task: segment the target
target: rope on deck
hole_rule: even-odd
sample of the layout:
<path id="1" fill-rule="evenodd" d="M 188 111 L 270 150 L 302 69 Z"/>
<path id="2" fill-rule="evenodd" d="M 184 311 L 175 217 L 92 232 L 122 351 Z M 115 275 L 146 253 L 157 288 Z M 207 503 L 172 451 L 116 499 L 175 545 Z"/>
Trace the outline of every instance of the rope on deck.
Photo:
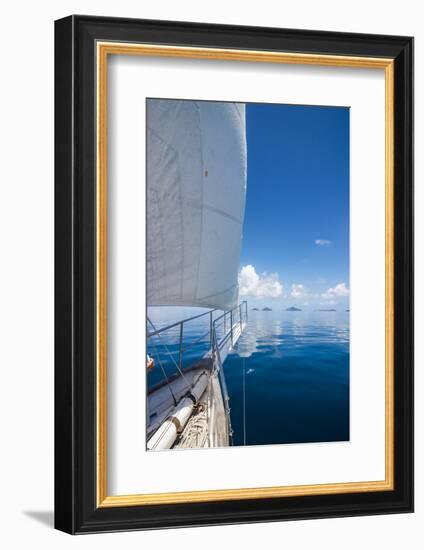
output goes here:
<path id="1" fill-rule="evenodd" d="M 207 407 L 205 403 L 200 403 L 197 408 L 196 412 L 191 416 L 182 433 L 178 442 L 175 446 L 177 448 L 201 448 L 206 446 L 206 443 L 208 431 L 208 426 Z"/>

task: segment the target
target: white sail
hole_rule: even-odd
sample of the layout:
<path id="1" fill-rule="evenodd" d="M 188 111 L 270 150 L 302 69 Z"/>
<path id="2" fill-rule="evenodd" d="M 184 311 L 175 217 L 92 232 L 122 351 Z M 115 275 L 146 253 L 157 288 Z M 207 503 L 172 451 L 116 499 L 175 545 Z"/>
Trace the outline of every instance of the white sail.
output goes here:
<path id="1" fill-rule="evenodd" d="M 238 299 L 237 281 L 245 203 L 247 166 L 245 117 L 244 104 L 200 101 L 159 100 L 147 100 L 147 304 L 197 306 L 224 309 L 234 308 Z"/>

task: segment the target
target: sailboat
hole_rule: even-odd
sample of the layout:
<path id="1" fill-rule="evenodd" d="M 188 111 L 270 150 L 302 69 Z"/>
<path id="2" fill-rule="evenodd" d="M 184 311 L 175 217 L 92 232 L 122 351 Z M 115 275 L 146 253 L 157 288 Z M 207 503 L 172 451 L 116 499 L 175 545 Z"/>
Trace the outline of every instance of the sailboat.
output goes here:
<path id="1" fill-rule="evenodd" d="M 247 322 L 247 304 L 239 302 L 237 284 L 246 196 L 247 164 L 245 105 L 240 103 L 201 101 L 148 99 L 147 106 L 147 308 L 157 307 L 188 306 L 199 309 L 199 313 L 157 329 L 148 316 L 147 343 L 166 342 L 167 334 L 178 334 L 178 348 L 175 354 L 169 353 L 175 372 L 171 375 L 167 372 L 164 358 L 158 350 L 147 358 L 150 373 L 155 367 L 163 370 L 163 378 L 147 391 L 147 450 L 222 447 L 231 445 L 232 435 L 229 400 L 223 365 L 228 354 L 236 344 Z M 204 323 L 208 328 L 204 336 L 208 344 L 206 353 L 184 365 L 184 356 L 193 343 L 186 339 L 188 323 Z M 165 343 L 161 348 L 169 351 Z"/>

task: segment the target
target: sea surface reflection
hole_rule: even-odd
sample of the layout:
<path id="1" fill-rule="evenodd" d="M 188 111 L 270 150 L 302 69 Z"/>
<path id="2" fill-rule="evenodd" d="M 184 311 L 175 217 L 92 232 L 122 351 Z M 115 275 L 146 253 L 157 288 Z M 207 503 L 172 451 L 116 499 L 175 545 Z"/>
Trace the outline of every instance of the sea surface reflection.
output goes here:
<path id="1" fill-rule="evenodd" d="M 249 311 L 249 322 L 235 349 L 228 357 L 225 363 L 225 373 L 230 399 L 234 445 L 254 445 L 349 440 L 349 312 L 323 312 Z"/>

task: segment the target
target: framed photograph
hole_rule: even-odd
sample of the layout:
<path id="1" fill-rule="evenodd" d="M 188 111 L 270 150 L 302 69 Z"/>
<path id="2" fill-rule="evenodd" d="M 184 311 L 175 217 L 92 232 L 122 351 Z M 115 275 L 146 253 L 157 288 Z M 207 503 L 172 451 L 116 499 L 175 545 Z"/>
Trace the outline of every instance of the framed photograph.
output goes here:
<path id="1" fill-rule="evenodd" d="M 413 511 L 413 38 L 403 37 L 76 16 L 70 16 L 55 23 L 55 304 L 55 526 L 62 531 L 78 533 L 405 512 Z"/>

